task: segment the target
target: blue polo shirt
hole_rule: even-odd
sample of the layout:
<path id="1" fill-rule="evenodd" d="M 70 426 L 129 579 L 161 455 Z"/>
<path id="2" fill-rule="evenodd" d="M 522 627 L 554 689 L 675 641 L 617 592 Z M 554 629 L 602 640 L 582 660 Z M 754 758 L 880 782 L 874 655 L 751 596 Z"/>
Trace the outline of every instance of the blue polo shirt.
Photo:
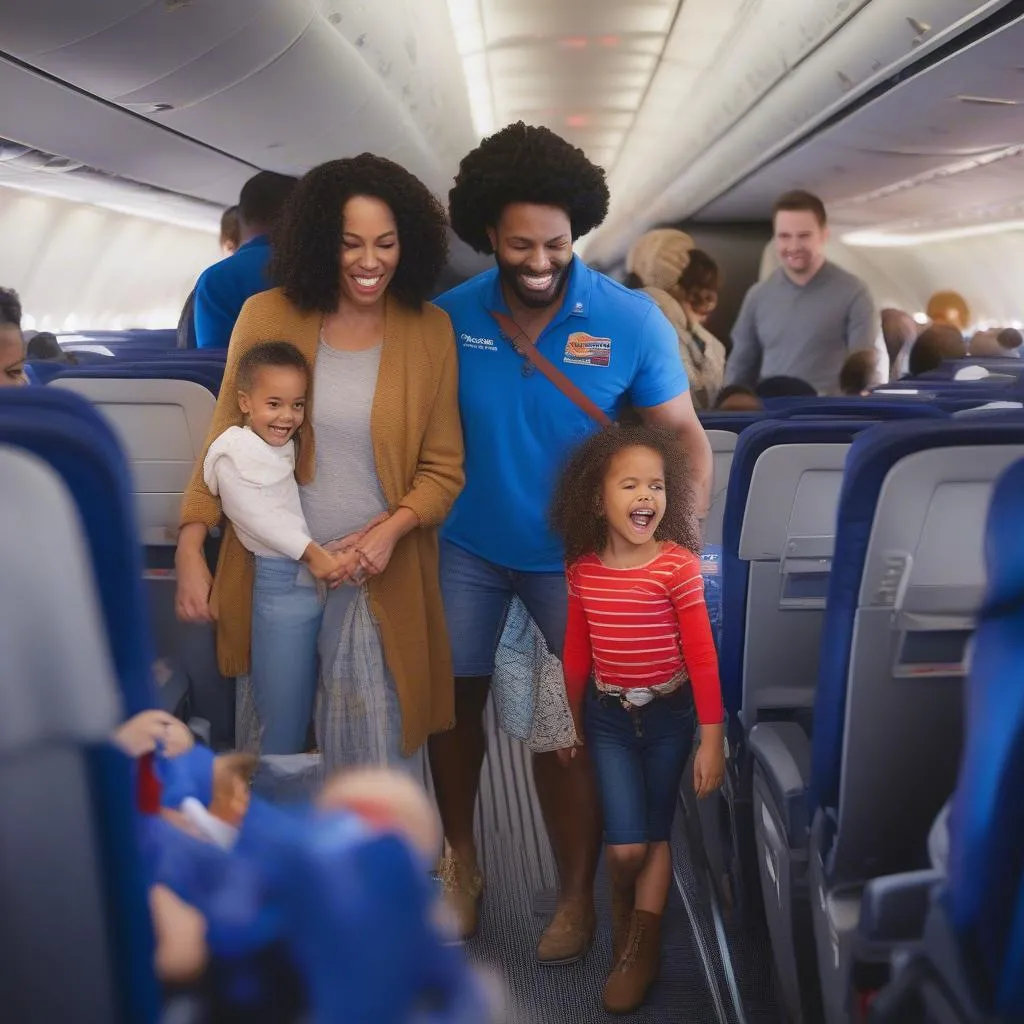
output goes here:
<path id="1" fill-rule="evenodd" d="M 227 348 L 234 325 L 243 305 L 248 298 L 271 287 L 267 274 L 271 253 L 269 238 L 263 234 L 243 244 L 230 256 L 209 267 L 200 275 L 195 289 L 194 308 L 195 338 L 197 348 Z"/>
<path id="2" fill-rule="evenodd" d="M 538 371 L 523 375 L 524 360 L 501 334 L 490 310 L 508 313 L 496 267 L 443 294 L 434 302 L 448 313 L 455 332 L 460 374 L 459 397 L 466 452 L 466 484 L 441 532 L 445 539 L 493 563 L 519 571 L 558 572 L 564 569 L 562 544 L 547 522 L 559 470 L 570 452 L 599 426 Z M 536 342 L 541 352 L 613 419 L 625 403 L 647 408 L 669 401 L 689 389 L 676 332 L 652 300 L 642 292 L 627 289 L 573 257 L 561 309 Z"/>

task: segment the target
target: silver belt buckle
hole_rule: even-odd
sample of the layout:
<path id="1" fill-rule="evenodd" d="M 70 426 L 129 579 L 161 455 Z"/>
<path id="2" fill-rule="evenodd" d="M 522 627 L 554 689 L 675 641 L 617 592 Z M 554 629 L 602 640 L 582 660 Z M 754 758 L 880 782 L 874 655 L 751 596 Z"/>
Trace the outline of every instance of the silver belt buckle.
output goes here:
<path id="1" fill-rule="evenodd" d="M 656 697 L 649 688 L 645 688 L 628 689 L 624 690 L 621 697 L 623 701 L 635 707 L 643 707 L 652 702 Z"/>

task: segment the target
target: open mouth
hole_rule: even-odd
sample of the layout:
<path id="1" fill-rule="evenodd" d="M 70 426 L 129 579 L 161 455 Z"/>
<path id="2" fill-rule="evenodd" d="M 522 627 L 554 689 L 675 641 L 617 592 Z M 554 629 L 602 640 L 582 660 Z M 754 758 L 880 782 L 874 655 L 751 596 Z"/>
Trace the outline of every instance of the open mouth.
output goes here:
<path id="1" fill-rule="evenodd" d="M 641 533 L 648 532 L 653 524 L 655 517 L 654 509 L 640 508 L 630 512 L 629 516 L 631 523 L 636 531 Z"/>
<path id="2" fill-rule="evenodd" d="M 272 436 L 282 439 L 288 439 L 292 433 L 292 427 L 288 427 L 273 425 L 269 425 L 268 429 Z"/>
<path id="3" fill-rule="evenodd" d="M 552 272 L 544 275 L 534 275 L 520 274 L 520 279 L 525 288 L 531 291 L 540 292 L 547 291 L 553 284 L 555 276 Z"/>
<path id="4" fill-rule="evenodd" d="M 352 279 L 360 292 L 369 293 L 373 293 L 379 288 L 380 284 L 383 279 L 383 275 L 369 276 L 357 276 L 353 275 Z"/>

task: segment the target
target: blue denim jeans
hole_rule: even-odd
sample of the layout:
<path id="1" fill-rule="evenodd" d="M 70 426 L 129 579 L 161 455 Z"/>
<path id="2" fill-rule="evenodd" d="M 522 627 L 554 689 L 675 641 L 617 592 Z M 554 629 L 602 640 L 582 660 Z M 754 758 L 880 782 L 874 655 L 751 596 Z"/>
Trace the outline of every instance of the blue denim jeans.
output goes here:
<path id="1" fill-rule="evenodd" d="M 616 697 L 600 694 L 592 684 L 588 690 L 584 707 L 584 735 L 597 778 L 604 818 L 605 842 L 610 845 L 669 841 L 683 771 L 692 748 L 695 729 L 695 714 L 690 688 L 685 686 L 642 707 L 626 710 Z"/>
<path id="2" fill-rule="evenodd" d="M 445 615 L 452 649 L 454 676 L 459 677 L 490 676 L 494 670 L 495 656 L 512 598 L 517 595 L 543 635 L 551 652 L 560 658 L 563 645 L 567 613 L 567 589 L 564 573 L 523 572 L 493 564 L 448 541 L 442 541 L 440 549 L 440 579 Z"/>
<path id="3" fill-rule="evenodd" d="M 324 607 L 313 577 L 301 563 L 289 559 L 257 557 L 253 598 L 250 679 L 262 729 L 260 748 L 262 754 L 296 754 L 304 751 L 313 711 L 318 679 L 318 637 Z"/>

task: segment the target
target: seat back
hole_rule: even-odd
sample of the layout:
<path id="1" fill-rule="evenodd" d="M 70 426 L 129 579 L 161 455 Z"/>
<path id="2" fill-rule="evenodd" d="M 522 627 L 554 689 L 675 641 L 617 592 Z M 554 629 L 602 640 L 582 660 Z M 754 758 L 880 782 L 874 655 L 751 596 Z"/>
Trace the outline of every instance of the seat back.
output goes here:
<path id="1" fill-rule="evenodd" d="M 967 959 L 979 966 L 987 1003 L 1005 1014 L 1022 1010 L 1020 971 L 1020 894 L 1024 885 L 1024 804 L 1019 797 L 1024 783 L 1024 530 L 1024 460 L 1010 467 L 996 485 L 989 511 L 986 538 L 987 589 L 974 640 L 970 678 L 966 688 L 966 713 L 964 753 L 949 821 L 950 841 L 948 907 Z"/>
<path id="2" fill-rule="evenodd" d="M 62 371 L 54 380 L 59 381 L 74 379 L 101 379 L 138 381 L 145 380 L 174 380 L 194 383 L 207 389 L 215 396 L 219 393 L 224 371 L 224 365 L 216 360 L 202 359 L 193 359 L 189 356 L 164 358 L 159 357 L 134 360 L 111 360 L 68 368 Z"/>
<path id="3" fill-rule="evenodd" d="M 791 529 L 807 542 L 799 550 L 827 549 L 833 532 L 829 517 L 834 518 L 834 505 L 829 504 L 830 487 L 839 490 L 834 480 L 830 486 L 824 476 L 810 476 L 801 487 L 806 464 L 809 473 L 833 474 L 838 479 L 839 470 L 833 469 L 843 449 L 855 434 L 871 424 L 870 420 L 848 420 L 841 417 L 789 418 L 784 413 L 751 425 L 739 436 L 732 461 L 722 527 L 722 632 L 721 631 L 720 666 L 723 700 L 731 721 L 741 721 L 746 731 L 757 721 L 745 713 L 745 681 L 748 669 L 756 680 L 763 680 L 766 692 L 752 701 L 751 708 L 774 706 L 796 693 L 798 705 L 807 705 L 815 677 L 813 667 L 808 667 L 816 657 L 822 605 L 791 590 L 784 596 L 782 589 L 780 538 L 787 538 Z M 788 464 L 787 492 L 776 494 L 767 472 L 760 473 L 756 507 L 750 503 L 750 488 L 759 459 L 777 445 L 816 449 L 780 457 Z M 766 611 L 778 629 L 778 614 L 785 612 L 788 641 L 784 644 L 759 624 Z M 817 576 L 828 568 L 820 557 L 808 556 L 803 563 L 790 563 L 787 568 L 815 568 Z M 771 515 L 773 524 L 762 535 L 757 519 Z M 819 585 L 815 579 L 792 580 L 793 587 Z M 750 596 L 751 577 L 756 573 L 756 610 Z M 771 663 L 776 658 L 786 661 L 787 668 L 777 673 Z M 748 628 L 755 633 L 753 650 L 748 656 Z M 759 547 L 760 541 L 772 537 L 772 548 Z M 777 498 L 786 506 L 767 506 Z M 762 690 L 761 681 L 750 684 Z M 802 657 L 809 665 L 797 665 Z M 774 456 L 765 466 L 776 464 Z"/>
<path id="4" fill-rule="evenodd" d="M 191 381 L 158 379 L 112 379 L 108 377 L 62 376 L 51 385 L 74 392 L 91 401 L 113 426 L 130 460 L 141 541 L 147 546 L 172 546 L 176 543 L 182 495 L 201 454 L 216 404 L 209 390 Z"/>
<path id="5" fill-rule="evenodd" d="M 835 555 L 829 587 L 812 741 L 811 809 L 831 809 L 836 816 L 836 836 L 831 852 L 830 877 L 833 886 L 915 867 L 923 855 L 928 830 L 953 787 L 960 747 L 962 720 L 961 697 L 966 648 L 983 588 L 982 542 L 985 514 L 994 481 L 1007 465 L 1024 454 L 1024 422 L 996 425 L 954 422 L 879 425 L 855 440 L 848 458 L 840 502 Z"/>
<path id="6" fill-rule="evenodd" d="M 5 961 L 0 976 L 0 1002 L 5 1020 L 61 1024 L 70 1020 L 143 1021 L 155 1019 L 155 982 L 138 978 L 128 985 L 117 970 L 119 901 L 109 888 L 111 871 L 125 872 L 127 862 L 111 862 L 112 854 L 131 856 L 131 846 L 114 843 L 109 818 L 97 809 L 95 746 L 105 743 L 121 718 L 121 704 L 99 607 L 89 551 L 74 503 L 59 475 L 37 457 L 9 446 L 0 444 L 0 606 L 0 647 L 4 652 L 0 684 L 0 817 L 6 824 L 0 831 L 0 946 Z M 107 793 L 108 810 L 131 822 L 132 807 Z M 136 929 L 133 947 L 151 957 L 152 938 Z M 129 782 L 129 763 L 121 758 L 121 782 Z"/>

